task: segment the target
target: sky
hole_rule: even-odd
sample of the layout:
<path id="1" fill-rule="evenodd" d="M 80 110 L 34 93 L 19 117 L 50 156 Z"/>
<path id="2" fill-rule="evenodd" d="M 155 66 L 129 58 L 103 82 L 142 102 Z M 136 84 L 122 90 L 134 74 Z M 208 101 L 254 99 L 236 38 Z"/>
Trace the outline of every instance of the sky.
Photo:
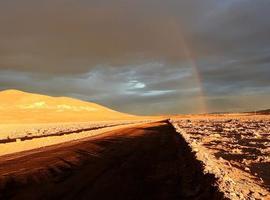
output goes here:
<path id="1" fill-rule="evenodd" d="M 264 0 L 135 0 L 4 0 L 0 0 L 0 90 L 15 89 L 55 96 L 67 96 L 98 103 L 123 112 L 146 115 L 153 114 L 199 113 L 210 112 L 230 112 L 249 111 L 270 108 L 270 0 Z"/>

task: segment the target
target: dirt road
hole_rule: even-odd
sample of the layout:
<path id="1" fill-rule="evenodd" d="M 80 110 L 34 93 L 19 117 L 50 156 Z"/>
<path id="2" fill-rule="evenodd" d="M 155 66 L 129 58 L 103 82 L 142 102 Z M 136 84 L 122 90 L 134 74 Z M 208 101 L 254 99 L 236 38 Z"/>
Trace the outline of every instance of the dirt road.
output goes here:
<path id="1" fill-rule="evenodd" d="M 15 154 L 0 157 L 0 199 L 95 199 L 143 200 L 160 199 L 172 200 L 177 199 L 223 199 L 222 194 L 218 192 L 217 188 L 213 186 L 215 182 L 213 176 L 202 174 L 201 164 L 194 157 L 184 140 L 178 135 L 170 124 L 164 121 L 136 126 L 135 128 L 126 128 L 113 131 L 97 136 L 80 140 Z"/>

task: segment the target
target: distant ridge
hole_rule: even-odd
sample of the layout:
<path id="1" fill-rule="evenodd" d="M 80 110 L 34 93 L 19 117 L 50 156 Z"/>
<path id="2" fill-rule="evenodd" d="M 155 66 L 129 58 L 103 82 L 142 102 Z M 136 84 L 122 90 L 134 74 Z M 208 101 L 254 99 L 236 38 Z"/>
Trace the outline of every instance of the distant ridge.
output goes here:
<path id="1" fill-rule="evenodd" d="M 11 89 L 13 90 L 8 90 L 0 91 L 0 123 L 37 123 L 60 122 L 72 122 L 85 121 L 108 120 L 115 120 L 132 119 L 137 117 L 135 116 L 119 112 L 97 104 L 67 97 L 55 97 L 31 93 L 21 91 Z"/>
<path id="2" fill-rule="evenodd" d="M 261 114 L 270 114 L 270 109 L 264 109 L 266 110 L 262 110 L 256 111 L 256 113 Z"/>

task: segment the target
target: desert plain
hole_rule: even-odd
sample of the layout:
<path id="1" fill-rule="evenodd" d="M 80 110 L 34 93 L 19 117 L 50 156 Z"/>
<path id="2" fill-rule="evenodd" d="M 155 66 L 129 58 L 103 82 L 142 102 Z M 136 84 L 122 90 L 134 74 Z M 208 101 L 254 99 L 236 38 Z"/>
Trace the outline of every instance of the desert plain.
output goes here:
<path id="1" fill-rule="evenodd" d="M 11 90 L 0 93 L 1 100 L 0 105 L 1 118 L 0 129 L 0 199 L 135 199 L 261 199 L 270 199 L 270 189 L 270 116 L 266 113 L 242 113 L 187 115 L 153 116 L 135 116 L 117 112 L 95 104 L 91 104 L 73 99 L 57 98 Z"/>

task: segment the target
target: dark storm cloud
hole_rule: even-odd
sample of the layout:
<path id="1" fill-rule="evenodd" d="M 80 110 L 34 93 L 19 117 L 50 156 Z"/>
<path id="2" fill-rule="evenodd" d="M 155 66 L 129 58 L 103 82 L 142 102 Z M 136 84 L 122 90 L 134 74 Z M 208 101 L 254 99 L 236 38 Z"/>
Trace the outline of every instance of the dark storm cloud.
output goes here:
<path id="1" fill-rule="evenodd" d="M 45 1 L 37 0 L 11 0 L 0 2 L 0 89 L 14 88 L 59 96 L 66 95 L 104 104 L 122 111 L 137 113 L 194 112 L 202 112 L 199 108 L 195 106 L 198 96 L 207 102 L 210 111 L 240 109 L 247 110 L 255 108 L 247 102 L 256 100 L 262 102 L 262 107 L 270 106 L 266 103 L 269 99 L 270 71 L 270 42 L 269 1 L 237 0 L 181 0 L 139 0 L 135 1 L 113 0 L 109 1 L 101 0 L 60 0 L 56 1 L 50 0 Z M 191 59 L 197 64 L 197 68 L 201 81 L 201 85 L 193 69 Z"/>

